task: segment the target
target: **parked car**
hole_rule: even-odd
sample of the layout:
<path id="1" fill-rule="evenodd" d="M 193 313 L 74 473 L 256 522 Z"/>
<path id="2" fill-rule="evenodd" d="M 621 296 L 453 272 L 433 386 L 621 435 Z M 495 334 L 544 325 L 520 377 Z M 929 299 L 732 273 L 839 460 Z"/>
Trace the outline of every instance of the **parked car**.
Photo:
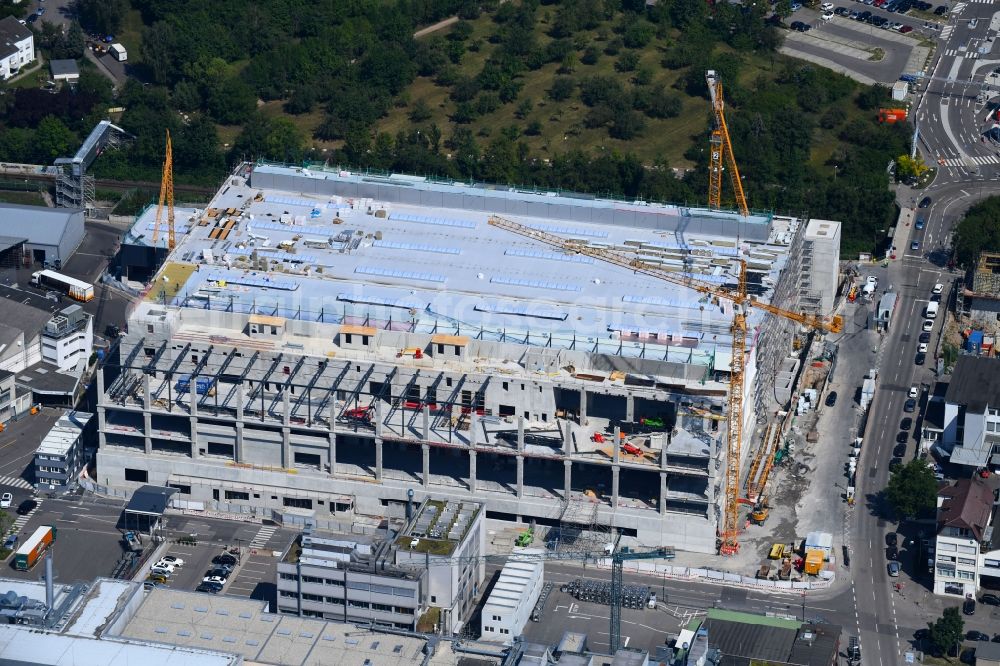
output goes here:
<path id="1" fill-rule="evenodd" d="M 827 396 L 825 403 L 827 406 L 832 407 L 836 404 L 837 398 L 837 391 L 831 391 Z"/>
<path id="2" fill-rule="evenodd" d="M 211 560 L 212 564 L 220 564 L 235 565 L 237 561 L 236 557 L 230 554 L 226 553 L 222 553 Z"/>
<path id="3" fill-rule="evenodd" d="M 899 443 L 894 447 L 893 452 L 893 456 L 901 458 L 905 456 L 906 452 L 906 442 L 904 441 Z M 905 436 L 907 433 L 899 433 Z"/>
<path id="4" fill-rule="evenodd" d="M 154 568 L 158 567 L 161 568 L 168 569 L 172 571 L 183 564 L 169 561 L 164 558 L 156 562 L 153 566 Z"/>
<path id="5" fill-rule="evenodd" d="M 166 575 L 156 573 L 152 573 L 147 577 L 147 581 L 161 584 L 165 584 L 168 579 Z"/>
<path id="6" fill-rule="evenodd" d="M 940 6 L 939 6 L 934 10 L 934 14 L 938 16 L 943 16 L 948 13 L 948 9 L 946 6 L 942 5 Z"/>
<path id="7" fill-rule="evenodd" d="M 914 413 L 916 406 L 916 399 L 908 399 L 904 404 L 904 412 L 909 413 Z"/>
<path id="8" fill-rule="evenodd" d="M 926 358 L 926 352 L 918 352 L 915 357 L 914 361 L 916 365 L 920 366 L 924 365 Z"/>
<path id="9" fill-rule="evenodd" d="M 909 431 L 912 426 L 912 418 L 908 417 L 904 417 L 900 424 L 900 428 L 905 431 Z"/>
<path id="10" fill-rule="evenodd" d="M 153 567 L 149 570 L 151 575 L 157 575 L 162 576 L 165 580 L 172 576 L 172 570 L 160 567 Z"/>
<path id="11" fill-rule="evenodd" d="M 944 284 L 942 283 L 937 283 L 933 286 L 932 293 L 933 294 L 942 294 L 942 293 L 944 289 Z"/>
<path id="12" fill-rule="evenodd" d="M 915 29 L 909 25 L 904 25 L 899 28 L 899 32 L 902 34 L 907 34 L 913 31 Z M 916 228 L 920 229 L 924 229 L 922 224 Z"/>
<path id="13" fill-rule="evenodd" d="M 922 330 L 928 332 L 932 331 L 934 326 L 934 321 L 929 319 L 925 320 L 922 326 Z"/>
<path id="14" fill-rule="evenodd" d="M 0 497 L 0 508 L 9 508 L 13 501 L 13 495 L 9 492 L 4 492 Z"/>
<path id="15" fill-rule="evenodd" d="M 914 632 L 914 639 L 919 641 L 929 638 L 930 633 L 928 628 L 918 629 L 918 630 Z"/>
<path id="16" fill-rule="evenodd" d="M 20 504 L 16 510 L 17 515 L 26 515 L 35 509 L 38 505 L 37 501 L 29 499 L 24 501 Z"/>
<path id="17" fill-rule="evenodd" d="M 966 635 L 966 639 L 972 641 L 990 641 L 990 636 L 983 632 L 976 630 L 969 630 Z"/>
<path id="18" fill-rule="evenodd" d="M 219 568 L 214 568 L 206 572 L 206 578 L 219 578 L 223 580 L 227 580 L 231 573 L 231 570 L 227 570 Z"/>
<path id="19" fill-rule="evenodd" d="M 898 559 L 898 548 L 895 546 L 890 546 L 886 548 L 886 555 L 887 561 L 893 561 Z"/>
<path id="20" fill-rule="evenodd" d="M 898 535 L 894 532 L 890 532 L 886 534 L 885 540 L 887 546 L 896 547 L 898 544 Z"/>
<path id="21" fill-rule="evenodd" d="M 928 349 L 928 344 L 926 343 L 918 343 L 918 352 L 927 354 Z"/>
<path id="22" fill-rule="evenodd" d="M 889 468 L 890 472 L 894 472 L 902 466 L 903 462 L 900 457 L 893 457 L 889 463 Z"/>
<path id="23" fill-rule="evenodd" d="M 160 562 L 168 563 L 178 567 L 184 565 L 184 560 L 178 557 L 171 555 L 167 555 L 160 558 Z"/>
<path id="24" fill-rule="evenodd" d="M 825 12 L 827 11 L 831 11 L 835 8 L 832 2 L 825 2 L 821 4 L 820 9 Z"/>
<path id="25" fill-rule="evenodd" d="M 931 336 L 930 332 L 921 332 L 920 336 L 919 337 L 919 342 L 926 343 L 930 341 Z"/>
<path id="26" fill-rule="evenodd" d="M 196 587 L 194 591 L 206 593 L 215 594 L 220 592 L 223 587 L 215 584 L 207 583 L 203 582 Z"/>
<path id="27" fill-rule="evenodd" d="M 892 560 L 887 563 L 887 568 L 889 576 L 894 577 L 898 577 L 900 573 L 901 567 L 899 562 L 895 560 Z"/>
<path id="28" fill-rule="evenodd" d="M 966 599 L 963 605 L 962 610 L 965 615 L 974 615 L 976 610 L 976 601 L 973 599 Z"/>
<path id="29" fill-rule="evenodd" d="M 909 438 L 908 432 L 904 431 L 900 431 L 897 435 L 896 442 L 900 444 L 905 444 Z M 900 454 L 895 454 L 898 455 Z"/>
<path id="30" fill-rule="evenodd" d="M 3 548 L 10 550 L 14 550 L 16 548 L 19 538 L 17 534 L 8 535 L 3 544 Z"/>
<path id="31" fill-rule="evenodd" d="M 826 12 L 821 15 L 821 19 L 825 21 L 829 21 L 833 19 L 835 15 L 832 11 L 828 11 L 830 12 Z"/>
<path id="32" fill-rule="evenodd" d="M 990 593 L 986 593 L 980 598 L 980 602 L 987 605 L 1000 606 L 1000 595 Z"/>
<path id="33" fill-rule="evenodd" d="M 204 583 L 216 583 L 224 585 L 227 580 L 223 578 L 218 576 L 207 576 L 201 581 Z"/>

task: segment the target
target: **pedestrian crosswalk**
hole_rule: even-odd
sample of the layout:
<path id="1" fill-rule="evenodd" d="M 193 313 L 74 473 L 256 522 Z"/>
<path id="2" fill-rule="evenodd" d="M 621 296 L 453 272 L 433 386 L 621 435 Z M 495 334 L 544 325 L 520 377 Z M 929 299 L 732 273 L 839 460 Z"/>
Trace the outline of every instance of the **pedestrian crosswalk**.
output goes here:
<path id="1" fill-rule="evenodd" d="M 262 526 L 254 538 L 250 543 L 250 548 L 253 549 L 263 548 L 267 543 L 278 528 L 274 526 Z"/>
<path id="2" fill-rule="evenodd" d="M 969 2 L 977 4 L 991 4 L 996 1 L 994 0 L 966 0 Z"/>
<path id="3" fill-rule="evenodd" d="M 1000 158 L 995 155 L 990 155 L 988 156 L 970 156 L 967 158 L 977 165 L 985 166 L 995 164 L 1000 164 Z M 943 166 L 960 167 L 967 166 L 966 158 L 949 158 L 941 161 Z"/>
<path id="4" fill-rule="evenodd" d="M 7 486 L 27 490 L 33 490 L 33 486 L 27 481 L 20 477 L 0 476 L 0 486 Z"/>
<path id="5" fill-rule="evenodd" d="M 955 4 L 952 8 L 950 12 L 951 14 L 955 14 L 961 12 L 966 6 L 968 2 L 960 2 Z"/>
<path id="6" fill-rule="evenodd" d="M 940 38 L 945 41 L 949 38 L 951 34 L 954 30 L 955 26 L 954 24 L 950 24 L 943 27 L 940 34 Z"/>
<path id="7" fill-rule="evenodd" d="M 18 516 L 14 522 L 11 531 L 13 533 L 19 532 L 27 523 L 33 515 L 33 514 L 37 512 L 42 503 L 42 499 L 36 499 L 36 506 L 26 514 Z"/>
<path id="8" fill-rule="evenodd" d="M 980 57 L 979 51 L 962 51 L 955 49 L 950 49 L 945 51 L 945 55 L 951 57 L 962 57 L 970 59 L 976 59 Z"/>

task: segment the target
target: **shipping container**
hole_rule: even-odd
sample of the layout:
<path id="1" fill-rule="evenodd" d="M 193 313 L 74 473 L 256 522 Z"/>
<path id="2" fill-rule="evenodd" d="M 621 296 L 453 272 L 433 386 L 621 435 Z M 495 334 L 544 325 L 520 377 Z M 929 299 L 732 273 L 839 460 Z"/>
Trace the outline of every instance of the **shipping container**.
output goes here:
<path id="1" fill-rule="evenodd" d="M 214 378 L 199 376 L 196 380 L 196 392 L 200 395 L 214 395 Z M 175 390 L 179 393 L 187 393 L 190 389 L 191 375 L 181 375 L 178 379 L 175 385 Z"/>
<path id="2" fill-rule="evenodd" d="M 34 566 L 55 540 L 56 534 L 56 528 L 51 526 L 41 526 L 28 538 L 16 552 L 14 556 L 14 565 L 17 570 L 29 570 Z"/>

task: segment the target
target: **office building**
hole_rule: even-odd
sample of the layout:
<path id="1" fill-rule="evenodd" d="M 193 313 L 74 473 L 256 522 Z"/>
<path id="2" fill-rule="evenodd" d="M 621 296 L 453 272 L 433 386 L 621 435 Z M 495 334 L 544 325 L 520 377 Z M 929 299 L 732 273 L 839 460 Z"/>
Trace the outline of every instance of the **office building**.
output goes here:
<path id="1" fill-rule="evenodd" d="M 95 439 L 93 430 L 90 426 L 93 415 L 85 412 L 75 411 L 68 411 L 58 419 L 42 441 L 35 453 L 34 460 L 34 470 L 36 486 L 39 490 L 47 491 L 62 490 L 72 485 L 88 459 L 87 451 L 88 443 L 93 444 Z"/>

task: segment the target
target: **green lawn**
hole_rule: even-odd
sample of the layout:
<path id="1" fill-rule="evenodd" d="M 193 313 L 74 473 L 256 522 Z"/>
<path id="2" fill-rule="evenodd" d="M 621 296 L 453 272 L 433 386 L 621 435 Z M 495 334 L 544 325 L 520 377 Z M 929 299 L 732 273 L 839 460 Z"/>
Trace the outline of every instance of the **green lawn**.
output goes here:
<path id="1" fill-rule="evenodd" d="M 44 198 L 37 192 L 15 191 L 10 191 L 2 190 L 0 193 L 0 202 L 9 204 L 32 205 L 37 205 L 42 206 L 46 205 Z"/>

